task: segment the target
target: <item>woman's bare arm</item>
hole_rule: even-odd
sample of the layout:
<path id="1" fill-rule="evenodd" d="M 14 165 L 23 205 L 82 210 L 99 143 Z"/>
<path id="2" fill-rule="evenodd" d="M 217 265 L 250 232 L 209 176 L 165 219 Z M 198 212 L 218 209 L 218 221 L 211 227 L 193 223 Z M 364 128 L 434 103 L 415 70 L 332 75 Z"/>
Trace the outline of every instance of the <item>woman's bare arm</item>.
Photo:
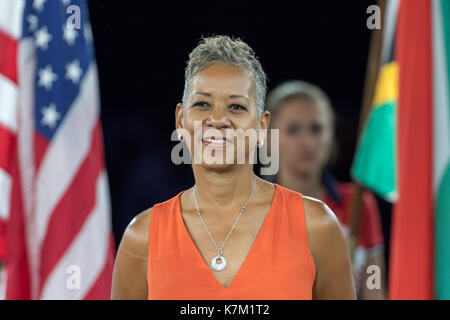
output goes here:
<path id="1" fill-rule="evenodd" d="M 147 287 L 147 268 L 148 246 L 148 240 L 151 212 L 151 208 L 136 216 L 127 227 L 125 231 L 118 250 L 115 262 L 112 282 L 111 299 L 126 299 L 139 300 L 148 298 Z"/>
<path id="2" fill-rule="evenodd" d="M 310 247 L 316 267 L 316 277 L 313 292 L 313 299 L 356 299 L 355 288 L 353 280 L 351 262 L 347 243 L 339 222 L 335 215 L 324 202 L 308 197 L 304 197 L 304 206 Z"/>

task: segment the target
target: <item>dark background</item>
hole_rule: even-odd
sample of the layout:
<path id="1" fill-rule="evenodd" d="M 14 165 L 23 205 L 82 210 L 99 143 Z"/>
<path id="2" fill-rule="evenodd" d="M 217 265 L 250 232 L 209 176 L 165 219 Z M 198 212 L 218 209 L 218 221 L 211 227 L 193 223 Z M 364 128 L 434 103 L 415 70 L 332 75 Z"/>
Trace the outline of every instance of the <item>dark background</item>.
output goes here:
<path id="1" fill-rule="evenodd" d="M 375 0 L 342 1 L 248 2 L 210 1 L 206 2 L 142 1 L 128 1 L 94 0 L 88 2 L 98 65 L 102 106 L 102 119 L 105 144 L 106 162 L 110 183 L 114 232 L 117 245 L 127 225 L 135 215 L 157 203 L 167 200 L 182 190 L 192 186 L 193 180 L 190 165 L 173 165 L 170 158 L 171 149 L 176 143 L 169 140 L 174 127 L 174 107 L 181 99 L 184 83 L 184 70 L 188 55 L 202 36 L 218 34 L 240 37 L 255 50 L 269 78 L 269 90 L 285 80 L 300 79 L 319 85 L 329 96 L 337 115 L 337 134 L 339 145 L 339 158 L 332 170 L 338 180 L 350 181 L 349 171 L 354 153 L 371 31 L 366 28 L 367 9 Z M 385 241 L 389 244 L 390 207 L 378 198 L 381 207 Z"/>

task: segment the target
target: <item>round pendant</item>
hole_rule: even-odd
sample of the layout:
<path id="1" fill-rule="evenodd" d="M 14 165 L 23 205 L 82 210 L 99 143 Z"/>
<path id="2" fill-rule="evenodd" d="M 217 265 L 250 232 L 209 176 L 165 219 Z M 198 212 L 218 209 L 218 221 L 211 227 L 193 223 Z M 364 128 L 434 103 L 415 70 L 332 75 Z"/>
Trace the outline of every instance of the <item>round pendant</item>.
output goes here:
<path id="1" fill-rule="evenodd" d="M 213 257 L 211 261 L 211 265 L 213 269 L 217 271 L 221 271 L 225 269 L 227 263 L 226 259 L 222 256 L 218 256 L 220 255 Z M 221 259 L 221 263 L 218 263 L 217 260 Z"/>

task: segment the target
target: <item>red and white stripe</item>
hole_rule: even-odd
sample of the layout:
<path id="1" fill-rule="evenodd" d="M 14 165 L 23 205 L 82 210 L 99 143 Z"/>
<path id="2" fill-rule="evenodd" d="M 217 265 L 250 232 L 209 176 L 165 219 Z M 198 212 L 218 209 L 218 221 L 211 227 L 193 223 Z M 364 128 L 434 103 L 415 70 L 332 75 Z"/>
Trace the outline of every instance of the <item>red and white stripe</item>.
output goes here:
<path id="1" fill-rule="evenodd" d="M 0 204 L 0 216 L 7 222 L 8 234 L 7 280 L 6 299 L 109 299 L 114 255 L 114 245 L 111 226 L 108 182 L 103 155 L 103 140 L 99 112 L 99 103 L 96 65 L 92 62 L 81 84 L 79 94 L 50 143 L 34 130 L 34 88 L 35 54 L 32 39 L 19 41 L 22 24 L 23 1 L 0 0 Z M 67 286 L 69 267 L 75 265 L 80 269 L 80 289 L 72 289 Z M 8 48 L 6 56 L 7 63 L 2 63 L 4 48 Z M 3 155 L 9 155 L 9 159 L 3 159 Z"/>
<path id="2" fill-rule="evenodd" d="M 9 215 L 9 197 L 11 190 L 11 175 L 9 165 L 9 149 L 12 142 L 16 137 L 17 129 L 17 97 L 18 92 L 17 85 L 17 51 L 18 41 L 21 31 L 23 1 L 14 2 L 5 0 L 0 0 L 0 8 L 4 8 L 7 10 L 0 10 L 0 47 L 2 52 L 0 55 L 0 219 L 6 220 Z"/>
<path id="3" fill-rule="evenodd" d="M 22 12 L 24 5 L 24 0 L 16 1 L 0 0 L 0 39 L 0 150 L 0 259 L 6 259 L 7 249 L 7 224 L 10 220 L 11 210 L 11 204 L 13 185 L 13 166 L 11 154 L 16 145 L 17 141 L 18 117 L 17 119 L 18 109 L 17 49 L 22 26 Z M 6 283 L 7 277 L 6 270 L 4 267 L 0 274 L 0 299 L 4 299 L 6 295 Z M 16 220 L 14 216 L 12 221 Z"/>

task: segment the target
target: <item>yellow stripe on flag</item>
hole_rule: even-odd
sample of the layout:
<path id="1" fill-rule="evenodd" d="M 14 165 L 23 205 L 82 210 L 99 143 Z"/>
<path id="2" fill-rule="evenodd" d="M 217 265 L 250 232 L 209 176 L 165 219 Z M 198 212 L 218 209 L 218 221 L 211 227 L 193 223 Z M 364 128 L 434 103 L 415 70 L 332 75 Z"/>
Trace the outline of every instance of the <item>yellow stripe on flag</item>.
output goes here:
<path id="1" fill-rule="evenodd" d="M 387 64 L 382 67 L 379 73 L 376 87 L 374 95 L 373 107 L 378 107 L 390 102 L 397 101 L 398 95 L 398 63 L 394 61 Z"/>

